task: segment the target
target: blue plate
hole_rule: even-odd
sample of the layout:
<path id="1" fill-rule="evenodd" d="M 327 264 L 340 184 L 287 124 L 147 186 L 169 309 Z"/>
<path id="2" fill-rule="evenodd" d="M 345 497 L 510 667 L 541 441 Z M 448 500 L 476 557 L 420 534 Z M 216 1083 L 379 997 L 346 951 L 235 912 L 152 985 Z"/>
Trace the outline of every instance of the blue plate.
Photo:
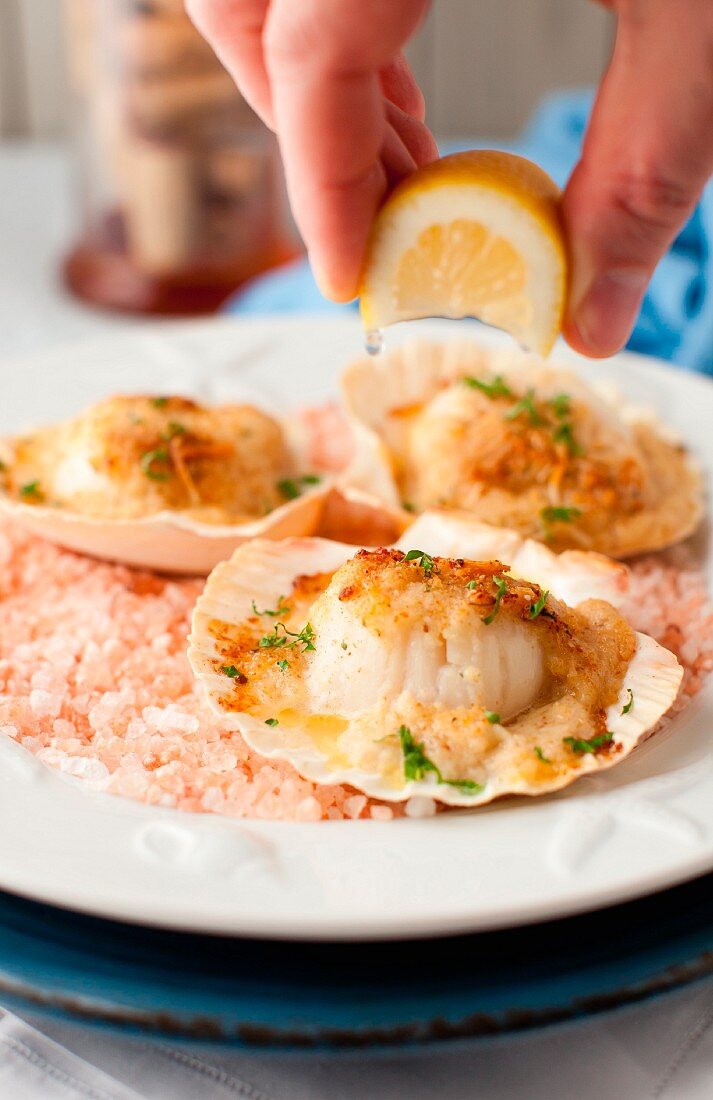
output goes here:
<path id="1" fill-rule="evenodd" d="M 289 943 L 180 934 L 92 918 L 0 893 L 0 1001 L 19 1010 L 39 1011 L 120 1029 L 248 1047 L 296 1047 L 331 1048 L 424 1043 L 525 1029 L 596 1013 L 668 990 L 713 973 L 713 874 L 651 897 L 581 916 L 511 930 L 442 939 L 350 944 Z"/>

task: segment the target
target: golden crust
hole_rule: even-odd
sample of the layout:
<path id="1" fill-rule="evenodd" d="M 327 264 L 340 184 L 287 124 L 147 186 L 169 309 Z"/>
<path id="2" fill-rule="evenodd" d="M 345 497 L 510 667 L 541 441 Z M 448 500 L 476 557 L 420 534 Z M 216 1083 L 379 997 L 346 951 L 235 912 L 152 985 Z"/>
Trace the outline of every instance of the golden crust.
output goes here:
<path id="1" fill-rule="evenodd" d="M 203 522 L 222 524 L 265 515 L 286 501 L 279 484 L 293 473 L 292 462 L 280 424 L 265 414 L 248 405 L 225 405 L 209 409 L 183 397 L 116 396 L 99 403 L 73 420 L 13 440 L 13 458 L 5 470 L 3 487 L 8 495 L 29 503 L 44 503 L 70 508 L 75 514 L 110 520 L 139 518 L 170 510 Z"/>

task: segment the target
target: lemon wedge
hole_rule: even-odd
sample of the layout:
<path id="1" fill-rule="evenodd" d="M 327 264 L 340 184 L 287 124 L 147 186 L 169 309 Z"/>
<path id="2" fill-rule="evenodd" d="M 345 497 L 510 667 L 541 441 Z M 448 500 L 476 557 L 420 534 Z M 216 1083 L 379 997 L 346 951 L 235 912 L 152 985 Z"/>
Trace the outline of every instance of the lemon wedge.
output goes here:
<path id="1" fill-rule="evenodd" d="M 543 170 L 525 158 L 498 151 L 477 150 L 449 155 L 416 171 L 395 188 L 377 215 L 370 236 L 360 282 L 361 316 L 367 335 L 398 321 L 437 316 L 453 318 L 472 317 L 505 330 L 528 349 L 547 356 L 561 328 L 567 283 L 567 256 L 560 216 L 560 189 Z"/>

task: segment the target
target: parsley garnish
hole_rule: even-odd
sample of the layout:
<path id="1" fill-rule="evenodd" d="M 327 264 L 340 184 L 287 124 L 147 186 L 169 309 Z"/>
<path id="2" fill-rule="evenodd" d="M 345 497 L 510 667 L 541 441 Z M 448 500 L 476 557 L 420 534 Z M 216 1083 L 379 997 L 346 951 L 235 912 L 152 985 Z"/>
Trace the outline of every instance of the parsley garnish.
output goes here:
<path id="1" fill-rule="evenodd" d="M 276 608 L 270 609 L 259 610 L 256 605 L 255 600 L 252 601 L 252 608 L 255 615 L 262 616 L 276 617 L 276 616 L 289 613 L 290 609 L 288 605 L 284 602 L 285 597 L 279 595 Z"/>
<path id="2" fill-rule="evenodd" d="M 472 376 L 464 376 L 462 380 L 463 384 L 482 392 L 488 397 L 492 399 L 499 397 L 512 397 L 512 392 L 505 382 L 501 375 L 496 375 L 491 382 L 484 381 Z"/>
<path id="3" fill-rule="evenodd" d="M 44 494 L 41 489 L 39 481 L 32 481 L 22 486 L 20 490 L 21 497 L 26 500 L 34 500 L 40 502 L 44 500 Z"/>
<path id="4" fill-rule="evenodd" d="M 576 507 L 549 506 L 541 509 L 540 516 L 545 523 L 558 522 L 562 522 L 569 523 L 582 515 L 582 511 Z"/>
<path id="5" fill-rule="evenodd" d="M 614 734 L 607 731 L 588 740 L 571 737 L 563 738 L 563 742 L 569 746 L 573 752 L 581 754 L 594 754 L 599 748 L 613 740 Z"/>
<path id="6" fill-rule="evenodd" d="M 156 481 L 167 481 L 170 475 L 165 471 L 155 470 L 154 463 L 166 462 L 170 459 L 166 448 L 157 448 L 146 452 L 141 456 L 140 463 L 143 473 L 149 478 Z"/>
<path id="7" fill-rule="evenodd" d="M 571 398 L 569 394 L 565 393 L 560 393 L 551 399 L 550 403 L 557 418 L 561 419 L 569 415 L 571 408 Z"/>
<path id="8" fill-rule="evenodd" d="M 526 393 L 505 415 L 505 419 L 509 420 L 513 420 L 523 415 L 527 415 L 532 426 L 537 426 L 543 422 L 534 404 L 535 390 L 529 389 Z"/>
<path id="9" fill-rule="evenodd" d="M 628 695 L 629 697 L 627 703 L 623 707 L 621 713 L 622 715 L 627 714 L 631 711 L 634 701 L 634 697 L 633 693 L 631 689 L 627 689 Z"/>
<path id="10" fill-rule="evenodd" d="M 500 723 L 501 717 L 499 713 L 487 710 L 483 711 L 488 722 L 492 724 L 496 724 Z"/>
<path id="11" fill-rule="evenodd" d="M 152 406 L 158 409 L 164 408 L 167 405 L 169 398 L 165 396 L 160 396 L 152 399 L 151 402 Z"/>
<path id="12" fill-rule="evenodd" d="M 532 621 L 539 616 L 544 609 L 549 592 L 548 590 L 542 591 L 540 597 L 530 606 L 529 617 Z"/>
<path id="13" fill-rule="evenodd" d="M 573 429 L 573 425 L 568 421 L 562 421 L 555 429 L 553 433 L 553 438 L 556 443 L 561 442 L 565 444 L 571 456 L 577 456 L 583 453 L 582 449 L 574 438 Z"/>
<path id="14" fill-rule="evenodd" d="M 277 662 L 277 667 L 281 669 L 282 672 L 289 670 L 289 663 L 285 658 Z"/>
<path id="15" fill-rule="evenodd" d="M 266 720 L 265 719 L 265 724 L 272 727 L 279 725 L 279 721 L 275 718 L 270 718 Z"/>
<path id="16" fill-rule="evenodd" d="M 492 623 L 499 612 L 503 597 L 508 590 L 508 583 L 506 578 L 502 576 L 494 576 L 494 580 L 497 590 L 494 605 L 491 612 L 482 620 L 485 625 L 489 625 Z"/>
<path id="17" fill-rule="evenodd" d="M 320 476 L 311 474 L 295 478 L 288 478 L 279 480 L 276 484 L 276 488 L 286 500 L 293 500 L 300 497 L 305 487 L 312 486 L 319 484 L 321 480 Z"/>
<path id="18" fill-rule="evenodd" d="M 167 441 L 169 441 L 176 436 L 185 434 L 187 430 L 185 426 L 175 421 L 169 421 L 166 431 L 162 434 L 161 438 Z"/>
<path id="19" fill-rule="evenodd" d="M 292 648 L 298 645 L 302 645 L 302 652 L 315 651 L 314 641 L 315 634 L 310 622 L 301 631 L 296 633 L 288 630 L 284 624 L 281 622 L 276 624 L 271 633 L 262 637 L 259 642 L 259 648 Z M 278 634 L 281 628 L 284 634 Z"/>
<path id="20" fill-rule="evenodd" d="M 466 588 L 469 590 L 473 590 L 477 588 L 477 580 L 473 579 L 466 584 Z"/>
<path id="21" fill-rule="evenodd" d="M 416 505 L 409 501 L 403 501 L 401 507 L 406 511 L 410 513 L 415 513 L 417 509 L 416 510 Z"/>
<path id="22" fill-rule="evenodd" d="M 422 551 L 418 550 L 412 550 L 405 554 L 404 561 L 415 561 L 422 567 L 426 576 L 430 576 L 436 569 L 436 565 L 433 557 Z"/>
<path id="23" fill-rule="evenodd" d="M 228 677 L 235 680 L 239 683 L 243 684 L 248 682 L 247 676 L 233 665 L 228 666 L 221 666 L 220 671 Z"/>
<path id="24" fill-rule="evenodd" d="M 544 755 L 543 749 L 539 746 L 534 746 L 534 752 L 537 758 L 541 761 L 547 764 L 552 764 L 552 761 Z"/>
<path id="25" fill-rule="evenodd" d="M 438 783 L 452 786 L 460 790 L 471 792 L 475 794 L 483 790 L 482 785 L 470 780 L 448 780 L 444 778 L 438 766 L 425 755 L 423 744 L 416 742 L 407 726 L 403 725 L 399 729 L 398 734 L 404 756 L 404 776 L 406 780 L 422 780 L 428 772 L 435 774 Z"/>

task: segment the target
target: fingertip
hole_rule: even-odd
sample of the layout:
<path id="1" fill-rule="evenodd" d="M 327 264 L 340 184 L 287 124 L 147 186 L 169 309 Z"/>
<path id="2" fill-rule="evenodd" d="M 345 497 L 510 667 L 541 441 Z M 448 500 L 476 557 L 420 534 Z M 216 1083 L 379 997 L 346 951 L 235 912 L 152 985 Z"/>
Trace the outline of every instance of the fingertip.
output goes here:
<path id="1" fill-rule="evenodd" d="M 573 348 L 583 354 L 593 358 L 603 358 L 614 354 L 626 344 L 632 332 L 648 281 L 648 273 L 637 268 L 614 268 L 594 275 L 586 288 L 571 304 L 564 328 L 564 336 Z"/>

